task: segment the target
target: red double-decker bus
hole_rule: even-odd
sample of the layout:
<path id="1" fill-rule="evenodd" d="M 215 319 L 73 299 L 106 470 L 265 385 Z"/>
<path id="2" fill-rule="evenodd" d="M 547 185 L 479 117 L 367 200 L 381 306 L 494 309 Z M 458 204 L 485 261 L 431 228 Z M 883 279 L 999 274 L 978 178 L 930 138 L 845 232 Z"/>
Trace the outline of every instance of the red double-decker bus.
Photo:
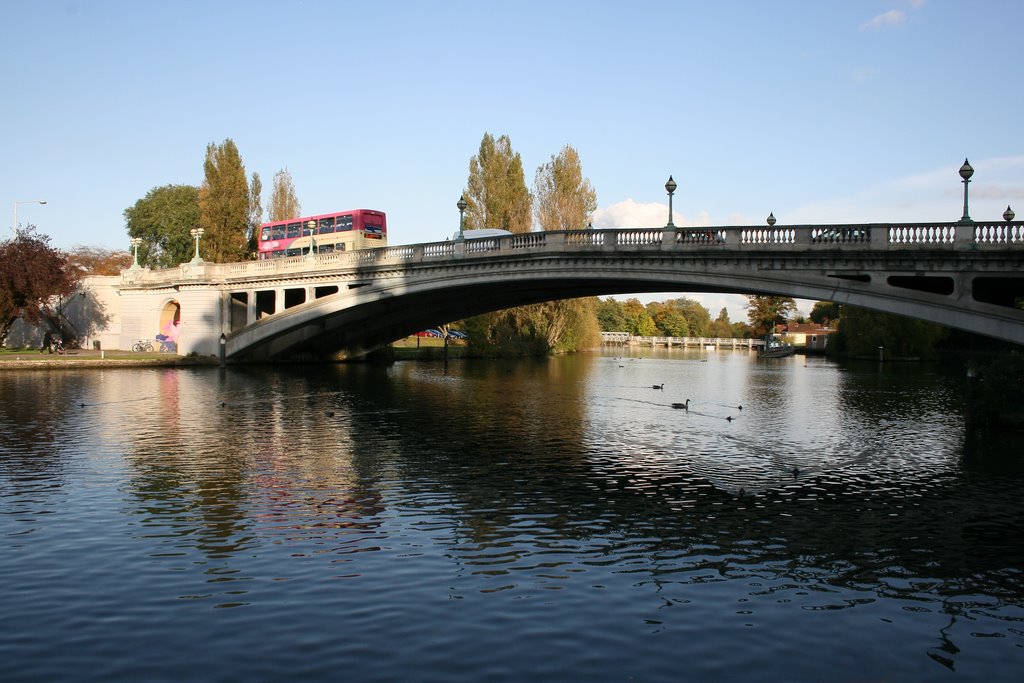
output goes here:
<path id="1" fill-rule="evenodd" d="M 387 244 L 386 215 L 380 211 L 365 209 L 347 211 L 262 223 L 259 230 L 258 251 L 260 260 L 304 255 L 309 253 L 311 245 L 315 253 L 322 254 L 383 246 Z"/>

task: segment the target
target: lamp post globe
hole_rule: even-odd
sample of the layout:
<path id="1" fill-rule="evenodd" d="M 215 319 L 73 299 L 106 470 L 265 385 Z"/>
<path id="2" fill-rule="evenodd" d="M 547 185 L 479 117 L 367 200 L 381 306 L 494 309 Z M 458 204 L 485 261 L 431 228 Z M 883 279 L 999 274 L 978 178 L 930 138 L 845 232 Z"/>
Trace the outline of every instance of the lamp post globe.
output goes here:
<path id="1" fill-rule="evenodd" d="M 198 264 L 202 262 L 202 258 L 200 257 L 199 246 L 199 241 L 206 229 L 199 227 L 201 228 L 194 228 L 190 230 L 190 234 L 195 240 L 195 255 L 191 262 L 194 264 Z"/>
<path id="2" fill-rule="evenodd" d="M 134 252 L 133 263 L 131 267 L 132 271 L 141 268 L 138 260 L 138 249 L 143 240 L 139 237 L 134 237 L 130 239 L 130 243 L 133 248 Z"/>
<path id="3" fill-rule="evenodd" d="M 1003 219 L 1007 222 L 1012 222 L 1015 216 L 1015 214 L 1010 206 L 1008 205 L 1006 210 L 1002 214 Z"/>
<path id="4" fill-rule="evenodd" d="M 460 213 L 459 233 L 458 240 L 461 241 L 464 239 L 464 213 L 468 205 L 463 194 L 457 202 L 457 207 Z"/>
<path id="5" fill-rule="evenodd" d="M 678 186 L 671 175 L 665 185 L 665 188 L 669 197 L 669 212 L 668 221 L 665 227 L 674 228 L 675 226 L 673 222 L 673 209 L 672 207 L 673 195 Z"/>
<path id="6" fill-rule="evenodd" d="M 776 224 L 777 220 L 774 216 L 772 211 L 770 213 L 767 219 L 767 224 L 770 226 L 768 227 L 772 227 Z"/>
<path id="7" fill-rule="evenodd" d="M 309 255 L 313 256 L 316 252 L 315 234 L 317 226 L 317 222 L 314 220 L 309 220 L 306 225 L 310 235 L 310 246 Z"/>
<path id="8" fill-rule="evenodd" d="M 968 208 L 968 186 L 974 171 L 966 158 L 959 170 L 959 175 L 961 176 L 964 187 L 964 198 L 963 215 L 959 221 L 966 223 L 971 221 Z"/>

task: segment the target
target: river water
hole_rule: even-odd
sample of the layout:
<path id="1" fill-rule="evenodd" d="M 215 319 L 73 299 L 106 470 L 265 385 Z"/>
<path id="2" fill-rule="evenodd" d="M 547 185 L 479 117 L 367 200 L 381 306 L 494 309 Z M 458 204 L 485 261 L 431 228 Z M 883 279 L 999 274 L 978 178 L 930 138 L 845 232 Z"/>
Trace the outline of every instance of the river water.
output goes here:
<path id="1" fill-rule="evenodd" d="M 0 373 L 0 600 L 0 679 L 7 681 L 566 681 L 860 681 L 1017 680 L 1024 669 L 1024 470 L 1019 439 L 1000 445 L 965 440 L 961 377 L 929 366 L 882 364 L 842 367 L 814 357 L 760 361 L 746 351 L 662 351 L 624 351 L 517 362 L 455 362 L 446 375 L 439 364 L 20 371 Z"/>

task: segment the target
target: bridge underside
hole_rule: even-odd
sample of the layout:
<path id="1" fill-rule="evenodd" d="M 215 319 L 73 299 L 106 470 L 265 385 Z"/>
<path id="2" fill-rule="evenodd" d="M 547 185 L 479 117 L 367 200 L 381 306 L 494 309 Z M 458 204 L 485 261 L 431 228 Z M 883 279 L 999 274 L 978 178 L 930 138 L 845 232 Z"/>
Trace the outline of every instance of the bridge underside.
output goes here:
<path id="1" fill-rule="evenodd" d="M 955 254 L 921 251 L 874 253 L 853 258 L 849 253 L 779 254 L 725 254 L 708 251 L 687 253 L 538 255 L 534 258 L 470 258 L 445 264 L 426 264 L 400 269 L 370 268 L 335 279 L 339 292 L 267 317 L 234 333 L 227 341 L 227 356 L 239 359 L 289 358 L 304 354 L 322 357 L 358 355 L 426 328 L 509 307 L 566 298 L 652 292 L 704 292 L 775 295 L 837 302 L 912 317 L 1024 345 L 1024 312 L 1012 308 L 1014 301 L 1024 296 L 1024 278 L 1006 276 L 1006 268 L 993 272 L 987 260 L 970 253 Z"/>

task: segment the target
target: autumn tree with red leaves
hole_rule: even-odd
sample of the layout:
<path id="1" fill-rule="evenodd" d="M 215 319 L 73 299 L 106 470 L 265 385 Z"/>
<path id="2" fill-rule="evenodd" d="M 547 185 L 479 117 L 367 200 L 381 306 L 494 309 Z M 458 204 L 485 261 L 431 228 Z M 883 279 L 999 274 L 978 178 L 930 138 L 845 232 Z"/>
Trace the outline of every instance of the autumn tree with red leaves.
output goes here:
<path id="1" fill-rule="evenodd" d="M 37 233 L 33 225 L 18 232 L 14 238 L 0 242 L 0 342 L 5 338 L 10 327 L 19 317 L 32 326 L 39 323 L 51 312 L 49 302 L 55 297 L 70 295 L 76 289 L 78 278 L 67 257 L 60 251 L 50 246 L 50 237 Z"/>

